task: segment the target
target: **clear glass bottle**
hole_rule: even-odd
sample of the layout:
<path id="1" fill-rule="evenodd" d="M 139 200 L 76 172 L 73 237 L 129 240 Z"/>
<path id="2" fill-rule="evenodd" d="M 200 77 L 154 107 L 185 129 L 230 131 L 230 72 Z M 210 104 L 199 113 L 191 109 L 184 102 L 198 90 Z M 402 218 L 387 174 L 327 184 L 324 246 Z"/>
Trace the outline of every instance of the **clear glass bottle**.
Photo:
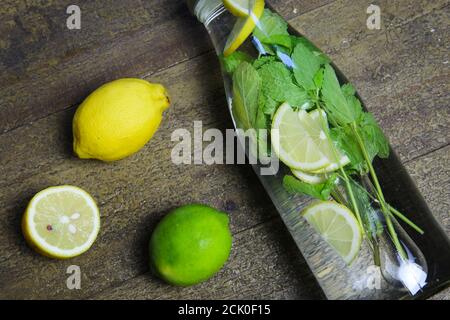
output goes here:
<path id="1" fill-rule="evenodd" d="M 328 299 L 405 299 L 426 298 L 450 284 L 450 241 L 435 219 L 395 153 L 392 150 L 388 159 L 375 159 L 374 165 L 387 202 L 405 214 L 423 230 L 424 234 L 417 233 L 406 223 L 396 220 L 394 216 L 390 217 L 391 227 L 395 230 L 400 244 L 404 251 L 404 258 L 400 255 L 390 234 L 386 231 L 377 236 L 373 244 L 378 248 L 375 255 L 370 241 L 364 241 L 359 254 L 355 261 L 348 266 L 339 256 L 302 217 L 299 213 L 312 201 L 310 197 L 286 192 L 282 183 L 284 175 L 290 171 L 283 164 L 275 175 L 261 175 L 262 164 L 253 164 L 255 171 L 270 197 L 325 294 Z M 188 0 L 188 7 L 207 30 L 218 56 L 222 54 L 228 37 L 237 19 L 224 8 L 221 0 Z M 381 213 L 380 203 L 376 200 L 372 200 L 367 210 L 370 214 L 370 220 L 374 219 L 386 230 L 387 222 Z M 236 123 L 232 111 L 232 78 L 222 70 L 230 115 L 236 127 Z M 239 49 L 254 57 L 260 54 L 250 36 Z M 348 203 L 348 195 L 343 182 L 339 181 L 334 196 L 344 203 Z M 375 189 L 370 178 L 364 175 L 358 183 L 367 190 Z M 344 75 L 334 66 L 341 83 L 347 83 Z M 290 34 L 300 36 L 297 32 L 290 27 Z"/>

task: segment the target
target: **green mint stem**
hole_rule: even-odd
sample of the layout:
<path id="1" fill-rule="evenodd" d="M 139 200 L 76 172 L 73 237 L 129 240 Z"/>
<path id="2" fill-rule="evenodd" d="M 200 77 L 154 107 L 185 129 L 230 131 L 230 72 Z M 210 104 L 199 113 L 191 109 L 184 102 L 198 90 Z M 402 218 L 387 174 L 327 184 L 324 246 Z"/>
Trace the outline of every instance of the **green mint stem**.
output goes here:
<path id="1" fill-rule="evenodd" d="M 387 205 L 391 213 L 396 216 L 407 224 L 419 233 L 422 234 L 426 233 L 422 229 L 409 219 L 403 214 L 399 211 L 390 205 L 388 203 Z M 361 187 L 361 191 L 362 190 L 374 201 L 379 202 L 373 195 L 364 188 Z"/>
<path id="2" fill-rule="evenodd" d="M 346 173 L 343 169 L 339 162 L 340 162 L 339 156 L 337 151 L 336 148 L 333 143 L 332 144 L 331 142 L 333 155 L 338 163 L 340 172 L 344 178 L 343 180 L 344 180 L 353 208 L 359 224 L 362 230 L 366 233 L 363 224 L 361 216 L 355 198 L 352 188 L 350 184 L 350 181 Z M 321 124 L 326 123 L 323 118 L 322 111 L 322 107 L 321 109 L 320 104 L 316 104 L 319 111 L 319 115 L 321 119 Z M 325 127 L 321 129 L 326 133 L 327 138 L 331 141 L 332 141 L 328 131 Z"/>
<path id="3" fill-rule="evenodd" d="M 357 139 L 359 145 L 369 169 L 369 171 L 375 186 L 379 200 L 383 214 L 385 218 L 387 227 L 390 234 L 393 242 L 401 257 L 407 260 L 407 255 L 404 249 L 399 240 L 391 219 L 390 209 L 388 210 L 381 187 L 379 183 L 378 178 L 376 174 L 370 159 L 363 141 L 358 131 L 357 125 L 354 121 L 352 124 L 351 122 L 351 127 Z"/>
<path id="4" fill-rule="evenodd" d="M 365 229 L 363 227 L 363 231 L 366 236 L 369 239 L 368 243 L 373 253 L 374 264 L 377 266 L 380 266 L 380 256 L 379 247 L 377 241 L 372 237 L 368 235 Z M 331 193 L 332 197 L 339 203 L 345 206 L 347 205 L 345 198 L 339 191 L 335 189 Z"/>
<path id="5" fill-rule="evenodd" d="M 415 230 L 422 235 L 424 234 L 424 231 L 405 216 L 400 212 L 388 204 L 389 209 L 392 214 L 396 216 L 407 224 Z"/>

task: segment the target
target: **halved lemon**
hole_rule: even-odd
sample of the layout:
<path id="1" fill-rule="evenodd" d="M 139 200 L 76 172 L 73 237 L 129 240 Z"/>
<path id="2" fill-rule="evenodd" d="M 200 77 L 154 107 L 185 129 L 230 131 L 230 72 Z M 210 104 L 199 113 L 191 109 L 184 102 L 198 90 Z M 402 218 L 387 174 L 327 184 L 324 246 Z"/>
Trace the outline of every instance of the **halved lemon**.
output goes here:
<path id="1" fill-rule="evenodd" d="M 30 202 L 22 219 L 22 229 L 26 240 L 35 250 L 44 255 L 52 258 L 65 259 L 71 258 L 81 254 L 89 249 L 95 240 L 98 234 L 100 226 L 100 217 L 98 208 L 92 197 L 85 191 L 77 187 L 64 185 L 66 186 L 51 187 L 41 191 L 34 196 Z"/>
<path id="2" fill-rule="evenodd" d="M 307 221 L 322 237 L 343 259 L 349 265 L 355 258 L 359 252 L 362 240 L 362 233 L 358 222 L 353 213 L 348 208 L 333 201 L 323 201 L 314 203 L 303 210 L 301 214 Z"/>
<path id="3" fill-rule="evenodd" d="M 241 17 L 248 17 L 250 13 L 250 9 L 252 8 L 255 1 L 256 0 L 223 0 L 224 5 L 234 16 Z"/>
<path id="4" fill-rule="evenodd" d="M 288 103 L 284 103 L 279 107 L 274 116 L 272 124 L 271 139 L 274 151 L 280 160 L 292 169 L 309 172 L 321 169 L 329 166 L 332 162 L 323 151 L 321 147 L 313 136 L 314 132 L 309 132 L 311 119 L 301 120 L 302 117 L 309 117 L 305 110 L 294 111 Z"/>
<path id="5" fill-rule="evenodd" d="M 224 52 L 224 56 L 228 56 L 238 49 L 240 46 L 248 37 L 253 31 L 257 24 L 264 11 L 264 0 L 254 0 L 253 6 L 247 17 L 242 17 L 238 18 L 229 36 L 225 45 Z"/>

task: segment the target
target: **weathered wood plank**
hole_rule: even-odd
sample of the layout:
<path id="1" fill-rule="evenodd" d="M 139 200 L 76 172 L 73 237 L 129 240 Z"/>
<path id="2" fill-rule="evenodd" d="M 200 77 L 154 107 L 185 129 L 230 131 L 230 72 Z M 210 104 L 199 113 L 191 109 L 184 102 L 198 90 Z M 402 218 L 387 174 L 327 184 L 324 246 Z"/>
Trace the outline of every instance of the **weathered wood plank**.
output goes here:
<path id="1" fill-rule="evenodd" d="M 37 74 L 31 73 L 28 79 L 20 80 L 0 89 L 0 131 L 4 132 L 80 103 L 83 98 L 101 84 L 119 77 L 141 77 L 206 51 L 210 51 L 210 45 L 201 25 L 192 22 L 192 17 L 187 13 L 150 28 L 146 28 L 137 32 L 122 35 L 119 39 L 91 49 L 78 52 L 55 61 L 55 65 L 42 70 Z M 195 41 L 192 40 L 192 34 L 204 34 Z"/>
<path id="2" fill-rule="evenodd" d="M 84 1 L 78 4 L 81 10 L 82 23 L 81 30 L 68 30 L 66 26 L 67 17 L 66 10 L 70 3 L 66 1 L 51 0 L 38 3 L 31 1 L 3 1 L 0 9 L 2 42 L 0 53 L 0 87 L 6 87 L 19 80 L 23 80 L 33 74 L 38 74 L 46 69 L 50 69 L 64 60 L 68 60 L 81 53 L 96 47 L 101 47 L 112 43 L 126 34 L 131 34 L 144 29 L 150 29 L 176 17 L 186 9 L 183 1 L 168 1 L 158 0 L 140 1 L 132 0 Z"/>
<path id="3" fill-rule="evenodd" d="M 196 56 L 212 49 L 204 29 L 188 11 L 184 2 L 179 0 L 129 1 L 110 0 L 106 1 L 85 1 L 82 6 L 82 30 L 69 31 L 66 27 L 66 1 L 52 0 L 39 7 L 26 2 L 9 1 L 0 8 L 0 34 L 6 35 L 0 42 L 0 134 L 77 104 L 90 92 L 103 83 L 119 77 L 143 77 L 159 70 Z M 312 3 L 302 0 L 295 5 L 304 8 L 291 13 L 291 4 L 275 2 L 278 7 L 290 17 L 306 12 L 331 1 L 323 0 Z"/>
<path id="4" fill-rule="evenodd" d="M 448 146 L 421 157 L 416 160 L 411 161 L 406 164 L 406 167 L 415 181 L 418 188 L 421 192 L 436 218 L 444 228 L 445 232 L 450 236 L 450 188 L 448 187 L 450 184 L 450 146 Z"/>
<path id="5" fill-rule="evenodd" d="M 421 33 L 410 31 L 404 33 L 402 41 L 411 45 L 403 49 L 392 48 L 404 57 L 402 65 L 407 63 L 408 68 L 403 69 L 398 62 L 397 55 L 393 55 L 383 49 L 383 38 L 382 34 L 367 41 L 361 41 L 360 46 L 346 51 L 348 57 L 344 60 L 341 55 L 331 55 L 336 59 L 338 64 L 360 90 L 370 110 L 374 112 L 391 140 L 395 149 L 400 152 L 402 159 L 407 160 L 421 154 L 428 152 L 448 143 L 448 109 L 445 102 L 449 85 L 446 80 L 448 75 L 448 68 L 441 68 L 442 62 L 446 55 L 440 43 L 436 41 L 430 44 L 429 39 L 419 37 Z M 4 136 L 0 141 L 0 160 L 5 172 L 1 186 L 10 184 L 17 179 L 35 174 L 55 167 L 70 156 L 70 128 L 69 123 L 73 110 L 54 123 L 59 124 L 54 128 L 46 127 L 37 122 L 28 128 L 12 132 Z M 171 79 L 180 80 L 175 73 L 164 72 L 153 78 L 166 84 L 174 94 L 179 95 L 178 86 L 172 89 Z M 388 76 L 386 80 L 371 77 L 380 68 L 372 61 L 378 61 L 383 58 L 383 70 L 394 70 L 395 79 L 389 80 Z M 414 52 L 414 47 L 427 47 L 426 55 L 430 56 L 434 52 L 435 58 L 426 60 L 422 65 L 415 65 L 417 57 L 407 52 Z M 222 84 L 219 75 L 203 86 L 218 91 Z M 186 89 L 184 96 L 194 101 L 203 94 L 189 95 L 190 89 Z M 31 148 L 35 149 L 35 161 L 30 162 L 26 156 Z M 215 108 L 223 108 L 223 102 L 218 93 Z M 439 14 L 432 19 L 445 19 L 445 14 Z M 368 64 L 353 63 L 361 59 Z M 208 67 L 212 70 L 217 70 L 217 65 Z M 419 87 L 424 89 L 412 95 Z M 345 19 L 336 25 L 345 24 Z M 310 14 L 318 15 L 317 10 Z M 351 61 L 342 67 L 346 60 Z M 308 14 L 301 21 L 308 19 Z M 183 81 L 190 81 L 185 76 Z M 416 20 L 413 25 L 421 22 Z M 413 71 L 415 76 L 409 76 Z M 410 38 L 418 40 L 413 42 Z"/>
<path id="6" fill-rule="evenodd" d="M 369 2 L 362 0 L 356 1 L 346 0 L 335 2 L 292 21 L 292 25 L 313 41 L 328 54 L 359 91 L 368 108 L 377 118 L 402 160 L 406 160 L 416 157 L 450 143 L 450 111 L 448 101 L 450 70 L 448 66 L 448 51 L 446 39 L 450 39 L 450 31 L 448 17 L 450 10 L 447 1 L 424 2 L 422 6 L 413 4 L 409 1 L 379 1 L 384 24 L 381 30 L 367 30 L 365 22 L 367 15 L 365 11 Z M 333 28 L 327 27 L 333 19 Z M 346 22 L 338 23 L 336 19 Z"/>
<path id="7" fill-rule="evenodd" d="M 234 238 L 232 253 L 229 260 L 223 269 L 210 280 L 199 285 L 187 288 L 179 288 L 168 285 L 157 279 L 152 275 L 148 273 L 127 281 L 124 285 L 106 290 L 90 298 L 97 299 L 300 299 L 317 299 L 322 297 L 318 285 L 309 270 L 304 260 L 298 253 L 298 249 L 279 218 L 277 218 L 264 224 L 237 234 Z"/>
<path id="8" fill-rule="evenodd" d="M 292 272 L 292 262 L 290 257 L 298 256 L 295 252 L 294 244 L 286 246 L 279 243 L 278 239 L 266 239 L 266 234 L 279 235 L 285 229 L 279 227 L 280 222 L 276 219 L 255 228 L 242 232 L 235 236 L 233 254 L 225 268 L 214 278 L 204 284 L 192 288 L 182 289 L 171 287 L 153 279 L 152 275 L 146 274 L 130 280 L 119 286 L 106 290 L 90 298 L 97 299 L 151 299 L 160 298 L 183 299 L 200 299 L 204 298 L 225 299 L 232 298 L 245 299 L 282 298 L 289 299 L 302 298 L 316 298 L 315 291 L 304 291 L 303 282 L 299 287 L 298 278 L 303 276 L 308 283 L 311 276 L 301 270 L 300 265 L 294 267 Z M 449 196 L 449 190 L 441 191 L 442 187 L 450 184 L 450 146 L 409 162 L 407 166 L 414 179 L 418 182 L 418 186 L 436 217 L 444 227 L 448 235 L 450 235 L 450 220 L 448 213 L 450 209 Z M 450 288 L 437 295 L 435 299 L 448 299 Z M 258 258 L 253 254 L 241 256 L 242 252 L 258 253 Z M 271 257 L 277 257 L 283 259 L 282 261 L 273 261 Z M 249 277 L 259 277 L 257 281 L 248 280 Z M 266 281 L 272 284 L 268 290 L 265 285 Z M 286 270 L 293 273 L 286 279 Z M 433 170 L 432 168 L 441 168 L 441 172 Z M 296 293 L 296 290 L 302 290 L 301 294 Z M 269 257 L 261 260 L 259 256 Z M 277 232 L 272 231 L 275 225 Z M 279 266 L 285 262 L 284 268 Z"/>
<path id="9" fill-rule="evenodd" d="M 222 84 L 216 59 L 211 53 L 152 75 L 149 79 L 166 83 L 172 93 L 173 106 L 169 111 L 161 129 L 146 148 L 134 157 L 109 165 L 93 161 L 80 161 L 71 156 L 70 123 L 74 108 L 59 112 L 0 136 L 0 165 L 4 179 L 0 184 L 0 230 L 4 231 L 0 236 L 0 283 L 6 281 L 4 294 L 9 294 L 19 297 L 84 297 L 120 283 L 147 271 L 145 247 L 151 229 L 162 214 L 174 206 L 193 201 L 208 202 L 218 207 L 224 207 L 227 201 L 234 201 L 239 209 L 232 211 L 233 231 L 238 232 L 273 217 L 274 212 L 271 203 L 261 203 L 260 195 L 263 191 L 248 167 L 215 166 L 177 167 L 170 164 L 170 133 L 176 128 L 183 127 L 192 128 L 192 119 L 203 120 L 205 126 L 223 129 L 230 126 L 228 115 L 224 104 Z M 101 235 L 93 249 L 84 255 L 69 262 L 58 262 L 39 257 L 26 247 L 20 234 L 19 220 L 28 199 L 37 191 L 50 185 L 70 182 L 85 188 L 101 201 L 103 226 Z M 381 53 L 366 43 L 373 39 L 361 38 L 361 46 L 354 46 L 355 54 L 345 53 L 353 50 L 341 48 L 335 53 L 327 49 L 344 72 L 355 82 L 360 91 L 373 85 L 382 88 L 379 77 L 358 83 L 360 77 L 364 80 L 366 69 L 362 71 L 351 65 L 351 59 L 374 58 Z M 423 72 L 437 72 L 437 76 L 414 78 L 408 84 L 410 93 L 421 79 L 428 81 L 430 87 L 437 87 L 437 97 L 432 97 L 427 109 L 439 108 L 434 103 L 446 105 L 442 78 L 446 75 L 445 70 L 429 68 L 433 63 L 443 57 L 441 48 L 437 47 L 437 54 L 432 56 L 432 63 L 427 59 L 416 74 Z M 401 34 L 403 41 L 410 44 L 400 52 L 406 57 L 415 46 L 425 46 L 428 53 L 436 51 L 436 47 L 429 45 L 430 41 L 419 32 L 410 29 L 418 23 L 425 27 L 424 21 L 442 21 L 443 14 L 433 12 L 425 17 L 406 22 L 400 29 L 409 31 Z M 86 271 L 85 277 L 89 279 L 81 292 L 69 292 L 65 287 L 65 268 L 70 264 L 79 264 Z M 408 72 L 402 73 L 398 61 L 385 51 L 382 56 L 385 70 L 397 70 L 396 79 L 408 78 Z M 366 101 L 386 128 L 385 122 L 398 106 L 394 101 L 388 103 L 386 108 L 371 107 L 370 99 Z M 437 121 L 433 112 L 427 111 L 407 120 L 409 128 L 419 120 L 431 126 Z M 405 160 L 412 159 L 433 149 L 418 148 L 412 153 L 406 152 Z M 417 111 L 427 96 L 423 96 L 421 88 L 420 99 L 412 103 Z M 403 136 L 397 138 L 388 132 L 395 147 L 401 146 Z M 348 16 L 344 15 L 335 22 L 339 26 L 346 23 Z M 436 136 L 430 136 L 436 138 L 447 130 L 439 124 Z M 398 94 L 408 99 L 408 93 L 400 90 Z M 286 297 L 295 297 L 290 288 Z M 370 96 L 371 91 L 362 92 L 363 97 Z M 311 13 L 326 11 L 326 6 Z M 165 188 L 158 183 L 162 178 L 165 182 Z M 375 71 L 375 66 L 369 63 L 370 70 Z M 421 132 L 415 131 L 415 137 L 420 137 Z M 396 122 L 392 126 L 392 130 L 400 124 Z M 442 147 L 448 140 L 440 140 Z M 276 291 L 269 297 L 277 297 Z M 33 161 L 29 160 L 33 152 Z M 408 63 L 413 64 L 412 57 Z"/>
<path id="10" fill-rule="evenodd" d="M 71 261 L 97 273 L 96 277 L 106 277 L 101 284 L 92 284 L 91 290 L 99 290 L 102 286 L 129 278 L 146 270 L 148 265 L 143 261 L 142 243 L 148 240 L 149 228 L 168 210 L 178 205 L 191 202 L 203 202 L 220 208 L 237 207 L 231 213 L 234 231 L 246 229 L 276 214 L 268 198 L 262 202 L 257 195 L 264 192 L 250 169 L 244 166 L 175 166 L 170 159 L 170 134 L 176 128 L 184 127 L 192 131 L 192 119 L 204 120 L 204 127 L 223 128 L 224 122 L 230 121 L 223 103 L 218 106 L 216 101 L 223 101 L 223 91 L 219 75 L 210 72 L 211 66 L 218 67 L 216 59 L 213 55 L 199 57 L 188 65 L 175 66 L 170 73 L 160 75 L 168 80 L 178 79 L 171 88 L 179 93 L 172 98 L 173 105 L 169 109 L 162 127 L 148 145 L 135 156 L 116 163 L 107 164 L 96 161 L 79 161 L 63 149 L 70 149 L 70 138 L 58 138 L 64 135 L 54 126 L 61 122 L 70 128 L 70 117 L 64 122 L 65 115 L 58 114 L 43 119 L 46 128 L 54 131 L 62 156 L 61 163 L 52 168 L 52 163 L 48 164 L 49 168 L 29 177 L 22 176 L 17 183 L 2 188 L 0 199 L 2 206 L 0 217 L 1 230 L 8 230 L 0 235 L 0 251 L 5 253 L 0 259 L 1 280 L 8 279 L 13 274 L 16 280 L 3 286 L 4 295 L 9 289 L 9 285 L 22 288 L 35 279 L 29 269 L 45 268 L 49 263 L 59 267 L 66 266 L 65 262 L 51 262 L 32 253 L 24 244 L 19 228 L 19 220 L 28 199 L 37 191 L 49 185 L 65 183 L 79 185 L 90 192 L 100 201 L 102 216 L 102 228 L 98 241 L 89 253 Z M 57 294 L 58 290 L 51 292 L 35 285 L 27 294 L 37 297 L 48 294 Z M 29 132 L 28 142 L 41 135 L 35 128 Z M 47 281 L 52 282 L 54 275 L 48 275 Z M 110 259 L 111 264 L 103 264 L 104 259 Z M 218 83 L 216 90 L 211 87 L 211 83 Z M 164 184 L 158 183 L 164 178 Z"/>

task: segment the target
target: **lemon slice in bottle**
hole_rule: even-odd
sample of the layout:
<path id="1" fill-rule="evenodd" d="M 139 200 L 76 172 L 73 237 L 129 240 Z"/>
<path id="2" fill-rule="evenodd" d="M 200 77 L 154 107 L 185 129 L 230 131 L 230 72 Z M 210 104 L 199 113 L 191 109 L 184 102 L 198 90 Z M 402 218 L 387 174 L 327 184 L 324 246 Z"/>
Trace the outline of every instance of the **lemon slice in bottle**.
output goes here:
<path id="1" fill-rule="evenodd" d="M 314 203 L 303 210 L 301 214 L 307 221 L 322 237 L 343 259 L 349 265 L 355 258 L 359 252 L 362 240 L 362 233 L 357 220 L 352 212 L 348 208 L 333 201 L 324 201 Z"/>
<path id="2" fill-rule="evenodd" d="M 330 140 L 324 130 L 328 130 L 328 124 L 327 120 L 326 111 L 316 109 L 308 113 L 305 112 L 301 113 L 299 118 L 315 143 L 325 156 L 333 162 L 325 167 L 321 169 L 314 172 L 315 173 L 324 173 L 331 172 L 337 170 L 340 166 L 344 166 L 350 162 L 350 160 L 347 156 L 342 154 L 333 144 L 332 140 Z"/>
<path id="3" fill-rule="evenodd" d="M 256 0 L 223 0 L 223 3 L 226 9 L 231 12 L 234 16 L 241 17 L 248 17 L 250 13 L 250 9 L 251 9 L 255 1 Z"/>
<path id="4" fill-rule="evenodd" d="M 310 129 L 307 123 L 312 121 L 310 119 L 303 120 L 299 119 L 308 115 L 304 110 L 294 111 L 288 103 L 284 103 L 277 109 L 272 122 L 271 139 L 274 152 L 282 162 L 291 168 L 307 172 L 318 170 L 327 167 L 332 163 L 317 143 L 313 136 L 314 132 L 309 132 Z"/>
<path id="5" fill-rule="evenodd" d="M 339 157 L 340 161 L 334 161 L 328 166 L 315 172 L 319 174 L 324 173 L 335 171 L 341 166 L 344 166 L 350 163 L 350 159 L 345 155 L 335 148 L 334 151 L 330 148 L 334 147 L 330 144 L 333 142 L 328 139 L 320 139 L 325 137 L 324 136 L 323 128 L 328 129 L 327 117 L 326 112 L 322 110 L 321 112 L 317 109 L 316 109 L 308 113 L 308 114 L 313 121 L 311 123 L 314 128 L 312 131 L 314 139 L 316 139 L 326 155 L 331 159 L 336 160 L 336 155 L 333 153 L 337 151 L 337 156 Z"/>
<path id="6" fill-rule="evenodd" d="M 311 173 L 299 170 L 291 169 L 293 170 L 291 170 L 294 176 L 300 180 L 306 183 L 313 184 L 319 184 L 325 182 L 327 179 L 327 174 L 325 173 Z"/>
<path id="7" fill-rule="evenodd" d="M 81 254 L 89 249 L 95 240 L 98 234 L 100 226 L 100 217 L 98 208 L 92 197 L 82 189 L 72 186 L 58 186 L 48 188 L 36 194 L 30 202 L 22 219 L 22 229 L 26 240 L 35 250 L 44 255 L 52 258 L 63 259 L 71 258 Z"/>
<path id="8" fill-rule="evenodd" d="M 238 49 L 241 45 L 248 37 L 252 33 L 264 11 L 264 0 L 255 0 L 252 8 L 249 12 L 248 16 L 244 17 L 239 17 L 236 22 L 226 42 L 224 50 L 224 56 L 228 56 Z"/>

